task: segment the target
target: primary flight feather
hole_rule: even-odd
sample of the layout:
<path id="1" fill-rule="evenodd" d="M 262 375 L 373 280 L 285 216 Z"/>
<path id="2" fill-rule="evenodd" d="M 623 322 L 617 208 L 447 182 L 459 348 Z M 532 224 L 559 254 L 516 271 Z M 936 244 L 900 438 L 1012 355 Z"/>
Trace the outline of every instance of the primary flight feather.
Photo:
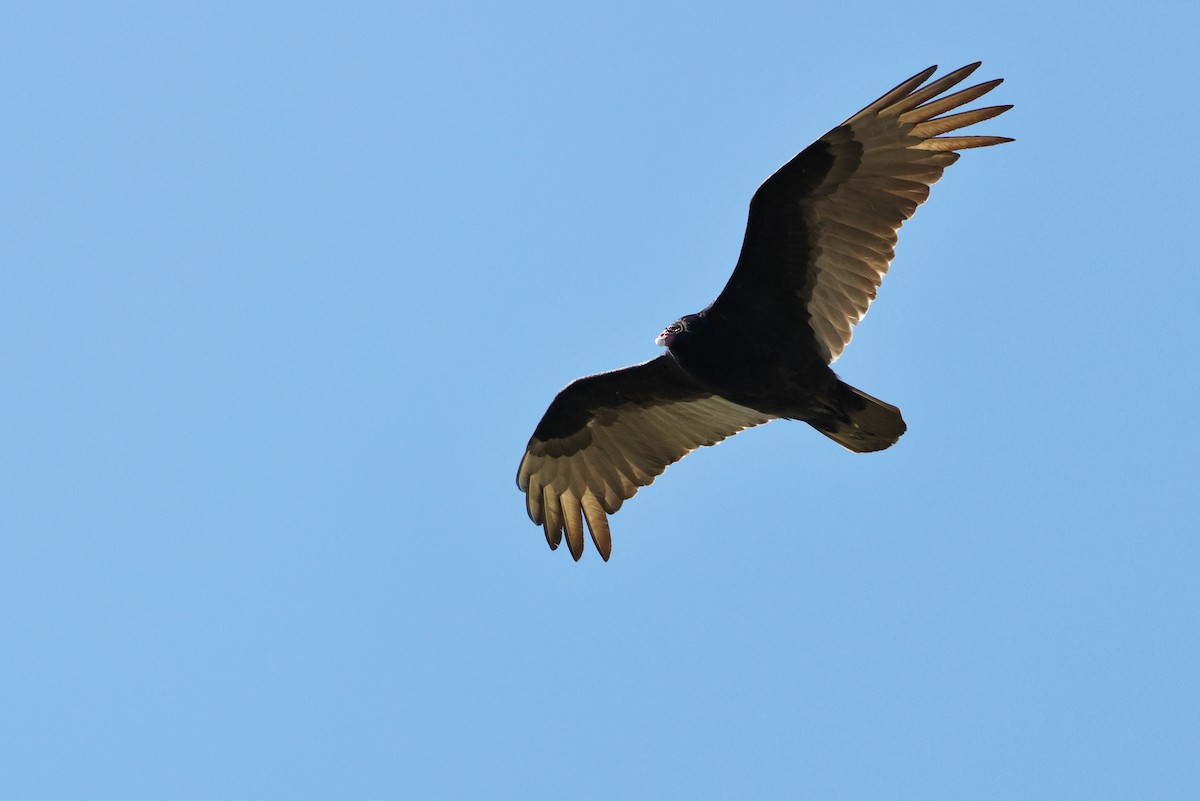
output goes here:
<path id="1" fill-rule="evenodd" d="M 578 379 L 559 392 L 535 429 L 518 470 L 517 484 L 525 492 L 529 517 L 542 527 L 552 550 L 565 538 L 576 561 L 584 550 L 584 522 L 603 560 L 612 554 L 608 516 L 673 463 L 691 451 L 775 418 L 800 419 L 853 452 L 878 451 L 893 445 L 907 428 L 898 409 L 842 382 L 828 366 L 839 357 L 874 297 L 893 257 L 898 229 L 928 196 L 930 187 L 963 150 L 1013 141 L 999 136 L 943 136 L 1009 110 L 1008 104 L 948 113 L 994 89 L 1000 78 L 946 95 L 979 66 L 978 61 L 924 85 L 937 69 L 932 66 L 899 85 L 803 150 L 761 185 L 752 198 L 742 250 L 731 278 L 713 304 L 670 325 L 656 339 L 668 352 L 642 364 Z"/>

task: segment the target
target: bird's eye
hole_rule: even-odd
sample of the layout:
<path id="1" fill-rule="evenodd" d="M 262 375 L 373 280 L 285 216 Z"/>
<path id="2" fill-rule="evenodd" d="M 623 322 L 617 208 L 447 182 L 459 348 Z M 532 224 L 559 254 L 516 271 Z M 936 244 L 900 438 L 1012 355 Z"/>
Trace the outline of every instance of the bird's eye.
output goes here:
<path id="1" fill-rule="evenodd" d="M 683 326 L 679 323 L 673 323 L 668 327 L 668 331 L 673 334 L 678 334 L 683 330 Z"/>

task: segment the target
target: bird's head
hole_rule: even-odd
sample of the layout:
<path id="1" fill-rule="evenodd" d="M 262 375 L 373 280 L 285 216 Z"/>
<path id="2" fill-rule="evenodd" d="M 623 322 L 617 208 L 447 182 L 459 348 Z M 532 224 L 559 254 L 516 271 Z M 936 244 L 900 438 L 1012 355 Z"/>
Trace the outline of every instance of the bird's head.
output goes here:
<path id="1" fill-rule="evenodd" d="M 656 344 L 665 347 L 669 348 L 681 337 L 686 335 L 690 328 L 692 323 L 697 319 L 698 315 L 693 314 L 685 316 L 668 326 L 655 340 Z"/>

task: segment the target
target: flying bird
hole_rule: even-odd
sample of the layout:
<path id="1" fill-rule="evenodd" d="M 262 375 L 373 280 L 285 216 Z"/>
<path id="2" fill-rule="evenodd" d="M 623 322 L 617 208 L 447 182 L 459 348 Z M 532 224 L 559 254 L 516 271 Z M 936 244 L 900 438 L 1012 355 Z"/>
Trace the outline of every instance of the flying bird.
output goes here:
<path id="1" fill-rule="evenodd" d="M 667 352 L 644 363 L 575 380 L 559 392 L 536 427 L 519 466 L 517 481 L 532 521 L 543 526 L 549 547 L 556 550 L 564 535 L 573 558 L 579 561 L 584 548 L 583 521 L 604 561 L 612 554 L 608 516 L 676 461 L 700 446 L 712 445 L 744 429 L 778 418 L 801 420 L 854 453 L 878 451 L 893 445 L 907 428 L 898 408 L 842 382 L 830 367 L 851 339 L 853 328 L 865 314 L 893 258 L 898 229 L 928 197 L 930 187 L 963 150 L 1013 141 L 1008 137 L 944 135 L 1002 114 L 1012 106 L 1000 105 L 948 113 L 988 93 L 1002 81 L 998 78 L 946 95 L 980 65 L 978 61 L 925 84 L 938 68 L 931 67 L 908 79 L 821 137 L 778 170 L 753 193 L 742 251 L 727 285 L 707 308 L 671 323 L 655 340 Z"/>

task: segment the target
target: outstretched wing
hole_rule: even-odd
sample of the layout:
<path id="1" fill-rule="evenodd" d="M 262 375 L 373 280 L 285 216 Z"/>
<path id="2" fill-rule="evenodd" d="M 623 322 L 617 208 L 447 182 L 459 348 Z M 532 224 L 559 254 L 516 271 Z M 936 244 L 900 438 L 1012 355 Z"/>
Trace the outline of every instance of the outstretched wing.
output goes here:
<path id="1" fill-rule="evenodd" d="M 551 549 L 557 548 L 565 530 L 571 555 L 577 560 L 582 556 L 584 518 L 597 549 L 606 561 L 612 550 L 607 515 L 615 513 L 641 487 L 649 484 L 669 465 L 700 446 L 714 444 L 745 428 L 767 422 L 770 417 L 712 394 L 681 370 L 668 353 L 645 363 L 576 380 L 558 394 L 536 428 L 519 467 L 517 484 L 526 493 L 528 514 L 534 523 L 542 524 Z"/>
<path id="2" fill-rule="evenodd" d="M 852 328 L 864 316 L 893 258 L 898 229 L 928 197 L 930 187 L 963 150 L 1013 141 L 999 136 L 941 136 L 999 115 L 1012 106 L 992 106 L 951 114 L 946 113 L 982 96 L 1002 82 L 999 78 L 947 95 L 943 94 L 978 68 L 978 61 L 920 87 L 937 69 L 933 66 L 904 82 L 819 139 L 772 175 L 753 196 L 742 253 L 731 279 L 712 306 L 712 314 L 735 326 L 774 332 L 775 341 L 787 341 L 779 332 L 795 329 L 796 319 L 807 319 L 817 350 L 829 364 L 838 358 L 852 335 Z M 806 337 L 793 341 L 797 347 L 814 346 Z"/>

